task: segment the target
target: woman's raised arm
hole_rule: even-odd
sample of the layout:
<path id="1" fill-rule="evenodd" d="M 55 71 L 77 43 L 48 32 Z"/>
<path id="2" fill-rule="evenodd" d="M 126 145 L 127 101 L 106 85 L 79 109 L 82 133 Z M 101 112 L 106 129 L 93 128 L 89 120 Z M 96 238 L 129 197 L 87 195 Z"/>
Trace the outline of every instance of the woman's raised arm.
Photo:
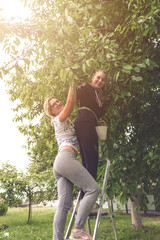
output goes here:
<path id="1" fill-rule="evenodd" d="M 69 117 L 73 109 L 76 102 L 76 89 L 74 85 L 71 87 L 70 88 L 68 94 L 66 103 L 62 111 L 60 112 L 59 117 L 59 121 L 62 122 L 66 120 L 67 118 L 68 117 Z"/>

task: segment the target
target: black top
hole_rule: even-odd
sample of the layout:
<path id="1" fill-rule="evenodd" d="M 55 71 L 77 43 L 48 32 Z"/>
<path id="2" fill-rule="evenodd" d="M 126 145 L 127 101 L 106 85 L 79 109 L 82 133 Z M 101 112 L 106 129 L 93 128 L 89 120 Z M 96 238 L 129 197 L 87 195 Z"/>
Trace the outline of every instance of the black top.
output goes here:
<path id="1" fill-rule="evenodd" d="M 99 100 L 95 90 L 89 83 L 83 83 L 83 84 L 77 87 L 77 103 L 79 108 L 84 107 L 86 107 L 90 109 L 94 112 L 98 119 L 103 116 L 105 112 L 104 110 L 104 106 Z M 84 109 L 78 111 L 78 114 L 76 119 L 75 122 L 84 121 L 92 121 L 97 122 L 97 121 L 94 115 L 91 111 Z"/>

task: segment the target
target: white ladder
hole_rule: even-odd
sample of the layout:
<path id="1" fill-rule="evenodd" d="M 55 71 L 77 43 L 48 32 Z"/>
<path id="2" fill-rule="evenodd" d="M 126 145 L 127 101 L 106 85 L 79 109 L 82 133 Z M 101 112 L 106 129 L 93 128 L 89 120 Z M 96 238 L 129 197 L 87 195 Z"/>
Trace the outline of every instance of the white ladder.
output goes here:
<path id="1" fill-rule="evenodd" d="M 110 217 L 114 233 L 115 239 L 116 240 L 118 240 L 118 238 L 115 221 L 114 218 L 110 201 L 106 193 L 106 190 L 109 173 L 110 166 L 110 162 L 109 160 L 105 158 L 101 158 L 101 160 L 105 160 L 107 162 L 106 165 L 105 173 L 104 177 L 103 184 L 101 192 L 100 199 L 99 207 L 96 220 L 93 236 L 93 240 L 98 240 L 98 233 L 100 222 L 101 217 L 103 208 L 104 198 L 105 196 L 107 199 L 109 211 L 109 216 L 107 217 Z M 69 237 L 73 226 L 74 220 L 79 203 L 81 199 L 81 189 L 78 194 L 78 196 L 75 205 L 70 221 L 66 232 L 65 239 L 68 239 Z M 91 234 L 90 221 L 88 216 L 87 222 L 89 234 Z"/>

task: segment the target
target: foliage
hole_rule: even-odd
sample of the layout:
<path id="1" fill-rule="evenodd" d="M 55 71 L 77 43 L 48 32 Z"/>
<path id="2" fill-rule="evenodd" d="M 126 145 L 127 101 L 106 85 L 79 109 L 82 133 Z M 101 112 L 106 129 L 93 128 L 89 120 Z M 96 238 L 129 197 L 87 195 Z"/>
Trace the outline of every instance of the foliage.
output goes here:
<path id="1" fill-rule="evenodd" d="M 28 150 L 30 157 L 37 172 L 42 172 L 50 168 L 57 151 L 57 147 L 50 121 L 43 112 L 43 103 L 46 98 L 52 95 L 65 101 L 69 85 L 85 82 L 90 82 L 92 72 L 98 69 L 103 69 L 107 72 L 106 99 L 110 91 L 114 92 L 114 99 L 108 106 L 105 119 L 109 126 L 107 143 L 101 144 L 100 149 L 101 155 L 107 155 L 111 161 L 111 170 L 108 193 L 111 198 L 120 196 L 121 201 L 135 197 L 140 185 L 143 202 L 147 201 L 145 194 L 153 191 L 153 183 L 159 189 L 159 146 L 160 124 L 159 118 L 160 110 L 160 88 L 159 84 L 160 74 L 160 20 L 160 1 L 140 0 L 129 0 L 125 1 L 119 0 L 111 1 L 93 0 L 77 1 L 79 0 L 43 1 L 33 0 L 28 2 L 33 14 L 30 22 L 16 31 L 14 27 L 4 39 L 4 49 L 10 56 L 10 61 L 0 69 L 2 76 L 7 76 L 8 92 L 11 97 L 11 101 L 19 101 L 15 110 L 15 121 L 21 121 L 23 125 L 18 128 L 23 134 L 27 136 Z M 72 118 L 76 113 L 74 112 Z"/>
<path id="2" fill-rule="evenodd" d="M 10 207 L 14 207 L 18 206 L 21 202 L 23 199 L 28 200 L 29 204 L 28 222 L 28 224 L 31 216 L 31 211 L 32 203 L 38 203 L 43 202 L 47 200 L 52 200 L 57 197 L 56 185 L 54 181 L 54 179 L 52 175 L 52 171 L 48 170 L 44 172 L 37 174 L 32 170 L 28 171 L 27 173 L 20 172 L 19 173 L 15 167 L 7 163 L 6 164 L 2 164 L 2 168 L 0 170 L 0 174 L 1 190 L 0 194 L 1 196 Z"/>
<path id="3" fill-rule="evenodd" d="M 1 185 L 0 193 L 1 197 L 7 202 L 8 206 L 15 206 L 21 203 L 22 196 L 20 191 L 19 195 L 18 193 L 17 195 L 18 191 L 15 179 L 19 178 L 18 177 L 17 169 L 9 164 L 3 164 L 0 170 L 0 187 Z"/>
<path id="4" fill-rule="evenodd" d="M 0 198 L 0 216 L 2 216 L 6 215 L 6 214 L 8 210 L 8 206 L 4 199 Z"/>
<path id="5" fill-rule="evenodd" d="M 101 146 L 102 155 L 108 154 L 112 162 L 110 186 L 108 190 L 108 194 L 112 198 L 120 195 L 120 199 L 123 203 L 129 198 L 136 194 L 139 186 L 141 186 L 141 192 L 143 203 L 140 205 L 146 205 L 147 201 L 145 193 L 154 193 L 154 189 L 153 182 L 159 189 L 159 167 L 158 160 L 160 155 L 158 150 L 160 129 L 159 115 L 160 111 L 159 106 L 160 99 L 159 86 L 159 48 L 159 25 L 158 21 L 159 17 L 158 1 L 150 2 L 146 0 L 144 5 L 142 1 L 128 1 L 126 11 L 129 10 L 128 15 L 123 23 L 116 26 L 116 34 L 119 44 L 118 54 L 122 57 L 119 62 L 116 59 L 116 63 L 119 70 L 115 74 L 115 85 L 116 94 L 113 107 L 106 117 L 109 127 L 107 146 Z M 114 19 L 118 19 L 119 17 L 117 8 Z"/>

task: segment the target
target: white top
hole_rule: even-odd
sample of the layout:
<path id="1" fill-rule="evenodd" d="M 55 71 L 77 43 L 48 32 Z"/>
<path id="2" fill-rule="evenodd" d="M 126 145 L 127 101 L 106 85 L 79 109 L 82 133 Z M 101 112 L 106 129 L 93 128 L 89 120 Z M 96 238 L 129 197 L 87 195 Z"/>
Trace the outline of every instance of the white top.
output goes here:
<path id="1" fill-rule="evenodd" d="M 64 122 L 60 122 L 58 116 L 56 116 L 53 120 L 53 122 L 55 130 L 55 135 L 57 140 L 59 151 L 62 147 L 66 146 L 70 146 L 72 147 L 77 151 L 78 151 L 77 148 L 78 144 L 77 143 L 77 138 L 75 132 L 74 126 L 72 122 L 67 118 Z"/>

